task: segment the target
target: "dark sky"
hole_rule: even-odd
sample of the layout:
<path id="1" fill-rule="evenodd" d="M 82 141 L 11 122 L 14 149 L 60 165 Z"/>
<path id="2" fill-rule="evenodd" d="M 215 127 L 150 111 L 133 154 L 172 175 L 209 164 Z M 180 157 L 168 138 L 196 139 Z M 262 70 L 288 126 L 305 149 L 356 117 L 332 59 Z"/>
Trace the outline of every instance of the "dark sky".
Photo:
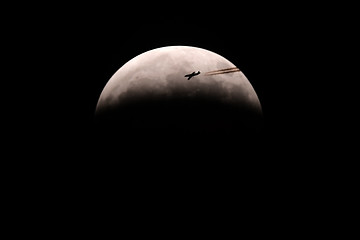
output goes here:
<path id="1" fill-rule="evenodd" d="M 158 20 L 145 20 L 138 22 L 128 20 L 124 21 L 111 18 L 100 21 L 86 22 L 71 28 L 71 32 L 66 37 L 64 47 L 59 49 L 61 55 L 63 50 L 68 56 L 64 66 L 70 71 L 64 80 L 67 84 L 68 89 L 74 96 L 79 108 L 75 110 L 75 114 L 79 114 L 82 121 L 90 120 L 102 89 L 111 76 L 124 64 L 134 57 L 144 52 L 158 47 L 176 45 L 183 45 L 201 47 L 220 54 L 232 62 L 244 72 L 256 91 L 263 107 L 265 116 L 276 117 L 274 111 L 278 111 L 284 94 L 290 94 L 291 89 L 287 89 L 285 93 L 281 91 L 286 88 L 288 78 L 294 78 L 291 74 L 292 70 L 296 67 L 296 63 L 292 60 L 294 55 L 301 53 L 298 44 L 298 34 L 281 25 L 283 23 L 276 20 L 267 19 L 261 20 L 247 16 L 229 19 L 222 17 L 204 14 L 200 14 L 196 12 L 187 13 Z"/>
<path id="2" fill-rule="evenodd" d="M 301 149 L 309 144 L 301 141 L 306 124 L 313 118 L 311 114 L 305 115 L 304 104 L 308 95 L 301 86 L 312 67 L 308 60 L 309 49 L 314 43 L 299 13 L 290 9 L 286 12 L 280 10 L 268 11 L 265 7 L 261 10 L 232 10 L 216 9 L 208 10 L 191 6 L 175 12 L 149 11 L 144 15 L 135 10 L 123 9 L 121 13 L 113 9 L 107 13 L 96 14 L 96 8 L 89 12 L 83 10 L 79 16 L 77 11 L 69 13 L 56 20 L 48 38 L 51 40 L 45 55 L 57 60 L 45 63 L 50 66 L 48 75 L 54 77 L 51 87 L 55 91 L 55 96 L 50 92 L 52 102 L 46 103 L 45 108 L 50 120 L 44 134 L 44 139 L 53 139 L 61 145 L 46 143 L 58 153 L 78 157 L 77 168 L 90 159 L 95 164 L 94 156 L 100 159 L 111 159 L 119 153 L 125 151 L 128 155 L 141 160 L 152 158 L 165 159 L 177 156 L 181 159 L 189 161 L 193 159 L 204 161 L 210 158 L 235 160 L 230 165 L 241 159 L 258 159 L 264 168 L 269 167 L 269 159 L 278 159 L 270 168 L 277 169 L 288 157 L 305 153 Z M 223 135 L 209 143 L 208 137 L 178 139 L 174 137 L 167 138 L 147 137 L 139 139 L 135 136 L 129 141 L 125 140 L 125 145 L 131 147 L 118 148 L 116 141 L 111 141 L 113 149 L 103 144 L 104 140 L 98 138 L 93 132 L 93 114 L 102 89 L 110 78 L 121 66 L 134 57 L 146 51 L 159 47 L 173 45 L 185 45 L 199 47 L 218 53 L 240 68 L 254 87 L 263 108 L 265 129 L 261 138 L 249 144 L 239 136 L 235 139 L 227 139 Z M 119 140 L 123 142 L 122 136 L 115 136 L 114 140 Z M 70 151 L 61 151 L 62 147 Z M 245 142 L 245 146 L 240 145 Z"/>
<path id="3" fill-rule="evenodd" d="M 93 5 L 69 6 L 41 6 L 41 14 L 34 14 L 14 30 L 22 35 L 16 40 L 17 48 L 24 49 L 16 60 L 22 66 L 31 65 L 32 71 L 27 72 L 26 82 L 33 88 L 25 88 L 27 98 L 19 120 L 26 129 L 21 135 L 12 136 L 14 143 L 23 142 L 26 147 L 12 151 L 24 153 L 26 162 L 20 163 L 31 180 L 37 176 L 38 181 L 29 187 L 29 194 L 20 199 L 28 199 L 31 195 L 45 197 L 50 209 L 56 208 L 65 213 L 65 222 L 71 221 L 76 212 L 81 220 L 73 224 L 103 221 L 102 212 L 112 212 L 124 206 L 125 211 L 139 210 L 160 209 L 165 206 L 180 211 L 206 206 L 205 212 L 218 207 L 231 206 L 223 212 L 233 212 L 237 217 L 244 214 L 235 211 L 237 206 L 243 206 L 254 215 L 266 220 L 268 227 L 274 216 L 283 215 L 282 230 L 291 222 L 288 217 L 307 213 L 309 204 L 325 185 L 317 179 L 330 160 L 322 158 L 319 127 L 323 122 L 317 118 L 325 100 L 319 95 L 314 102 L 315 87 L 323 85 L 321 76 L 314 71 L 319 68 L 319 57 L 323 52 L 321 32 L 328 27 L 326 20 L 315 21 L 320 10 L 310 6 L 263 3 L 248 4 L 224 2 L 201 4 L 178 2 L 169 2 L 164 6 L 146 6 L 139 2 L 122 6 Z M 172 45 L 185 45 L 199 47 L 218 53 L 241 69 L 253 86 L 263 107 L 265 126 L 263 135 L 249 143 L 240 137 L 228 140 L 222 135 L 213 142 L 204 136 L 178 139 L 171 137 L 161 139 L 157 136 L 135 136 L 124 140 L 122 135 L 112 137 L 112 142 L 107 145 L 109 139 L 98 138 L 93 131 L 93 116 L 98 98 L 103 88 L 112 75 L 124 64 L 135 56 L 152 49 Z M 187 222 L 193 216 L 189 213 L 185 218 Z"/>
<path id="4" fill-rule="evenodd" d="M 42 75 L 49 76 L 48 88 L 52 91 L 44 91 L 49 100 L 40 110 L 44 109 L 51 123 L 49 129 L 60 136 L 69 136 L 71 144 L 76 145 L 78 141 L 86 143 L 92 135 L 93 114 L 102 89 L 110 78 L 121 66 L 134 57 L 146 51 L 163 46 L 180 45 L 200 47 L 220 54 L 241 69 L 254 87 L 263 108 L 265 124 L 265 142 L 273 143 L 272 138 L 282 139 L 279 144 L 290 145 L 286 138 L 293 138 L 293 133 L 300 133 L 302 119 L 309 120 L 301 108 L 306 99 L 297 97 L 303 94 L 300 84 L 311 75 L 312 64 L 309 49 L 314 49 L 319 43 L 313 36 L 315 29 L 309 28 L 310 24 L 302 18 L 303 12 L 301 7 L 290 7 L 285 11 L 280 9 L 275 5 L 231 7 L 215 6 L 208 8 L 201 6 L 183 4 L 180 8 L 169 6 L 162 10 L 152 5 L 146 13 L 140 13 L 135 7 L 113 8 L 109 6 L 91 6 L 66 8 L 47 13 L 35 23 L 37 33 L 41 36 L 32 49 L 37 54 L 37 45 L 41 50 L 43 69 Z M 47 19 L 52 25 L 45 25 Z M 52 131 L 44 131 L 47 136 Z M 308 20 L 312 13 L 307 14 Z"/>

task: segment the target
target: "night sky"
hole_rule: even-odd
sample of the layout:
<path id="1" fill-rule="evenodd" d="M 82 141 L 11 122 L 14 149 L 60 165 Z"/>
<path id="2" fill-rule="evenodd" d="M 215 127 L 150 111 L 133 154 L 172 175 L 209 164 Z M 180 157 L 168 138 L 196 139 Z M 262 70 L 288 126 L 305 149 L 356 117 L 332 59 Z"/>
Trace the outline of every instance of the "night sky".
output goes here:
<path id="1" fill-rule="evenodd" d="M 312 78 L 313 64 L 310 49 L 316 48 L 320 43 L 312 36 L 317 31 L 301 18 L 301 8 L 290 8 L 285 12 L 274 6 L 264 6 L 260 9 L 246 6 L 230 9 L 222 7 L 206 8 L 192 5 L 166 11 L 157 9 L 141 14 L 133 8 L 112 9 L 108 7 L 69 8 L 46 16 L 52 23 L 53 28 L 47 28 L 43 19 L 39 20 L 41 41 L 36 43 L 41 49 L 43 76 L 49 76 L 48 87 L 52 91 L 44 91 L 48 99 L 39 109 L 46 117 L 37 129 L 43 129 L 44 139 L 54 139 L 46 143 L 49 148 L 64 154 L 73 151 L 86 159 L 91 158 L 93 151 L 100 156 L 104 152 L 112 156 L 118 151 L 142 153 L 139 149 L 157 149 L 158 145 L 164 144 L 164 151 L 159 151 L 162 159 L 169 157 L 166 153 L 171 152 L 170 156 L 182 152 L 182 158 L 208 158 L 214 154 L 220 158 L 242 158 L 242 152 L 245 159 L 255 158 L 266 163 L 268 159 L 286 159 L 293 150 L 301 154 L 298 148 L 301 144 L 301 136 L 307 128 L 308 122 L 314 119 L 305 107 L 308 103 L 309 95 L 301 84 L 307 79 Z M 155 48 L 173 45 L 181 45 L 199 47 L 212 51 L 224 57 L 236 65 L 246 76 L 254 88 L 262 106 L 264 118 L 264 128 L 261 135 L 252 140 L 250 145 L 241 135 L 234 139 L 223 136 L 203 136 L 178 138 L 170 134 L 165 138 L 145 134 L 140 139 L 134 135 L 129 141 L 119 136 L 112 136 L 113 139 L 99 139 L 93 128 L 94 113 L 97 101 L 103 88 L 112 75 L 123 65 L 134 57 L 144 52 Z M 107 146 L 107 142 L 116 146 L 123 144 L 128 147 L 115 150 Z M 186 150 L 195 154 L 186 154 L 176 148 L 183 144 L 187 146 Z M 239 147 L 242 143 L 248 147 Z M 60 145 L 51 142 L 62 142 Z M 217 141 L 209 141 L 213 137 Z M 155 153 L 143 157 L 154 156 Z M 58 148 L 66 150 L 61 152 Z"/>
<path id="2" fill-rule="evenodd" d="M 88 159 L 95 163 L 94 156 L 116 165 L 112 158 L 123 151 L 129 156 L 144 161 L 156 158 L 161 161 L 172 157 L 187 161 L 198 160 L 198 166 L 210 158 L 221 160 L 231 159 L 232 164 L 254 164 L 248 159 L 257 159 L 267 167 L 271 159 L 282 159 L 274 165 L 281 164 L 283 160 L 295 154 L 291 150 L 297 148 L 300 141 L 298 135 L 302 130 L 301 118 L 303 109 L 298 109 L 304 101 L 296 98 L 300 91 L 297 85 L 304 81 L 303 67 L 308 47 L 310 43 L 301 22 L 296 16 L 296 12 L 259 12 L 232 11 L 219 15 L 217 11 L 208 11 L 191 7 L 185 11 L 176 11 L 172 14 L 156 11 L 143 15 L 135 11 L 130 17 L 114 12 L 96 15 L 96 8 L 88 12 L 84 11 L 78 17 L 76 11 L 67 15 L 69 19 L 55 23 L 59 31 L 51 31 L 50 39 L 54 40 L 49 47 L 49 54 L 59 59 L 51 63 L 50 73 L 59 85 L 52 86 L 56 94 L 55 105 L 48 105 L 47 109 L 53 121 L 45 135 L 63 143 L 65 148 L 79 155 L 79 166 Z M 102 90 L 110 78 L 121 66 L 134 57 L 146 51 L 156 48 L 170 45 L 180 45 L 200 47 L 220 54 L 241 69 L 254 88 L 262 105 L 264 117 L 264 129 L 262 134 L 249 142 L 241 136 L 229 139 L 224 136 L 215 136 L 180 137 L 169 135 L 164 138 L 157 136 L 144 134 L 141 138 L 134 136 L 127 140 L 119 136 L 113 136 L 109 139 L 99 139 L 93 131 L 93 121 L 96 104 Z M 58 144 L 53 148 L 58 149 Z"/>
<path id="3" fill-rule="evenodd" d="M 236 202 L 244 199 L 246 206 L 253 206 L 254 212 L 267 212 L 272 216 L 276 214 L 274 209 L 284 209 L 304 200 L 304 188 L 316 195 L 317 187 L 313 184 L 323 164 L 321 160 L 313 161 L 310 152 L 318 148 L 316 135 L 308 135 L 321 123 L 317 118 L 319 103 L 313 104 L 311 86 L 317 86 L 318 75 L 314 71 L 321 50 L 321 42 L 317 36 L 320 24 L 310 20 L 315 18 L 316 12 L 307 7 L 266 4 L 253 6 L 221 4 L 206 8 L 201 5 L 172 3 L 164 8 L 128 5 L 117 8 L 110 6 L 59 6 L 37 16 L 36 20 L 25 24 L 32 38 L 24 48 L 41 60 L 32 60 L 39 74 L 32 77 L 46 79 L 37 88 L 38 94 L 27 104 L 33 107 L 26 114 L 29 140 L 35 135 L 34 147 L 28 150 L 38 154 L 39 158 L 30 166 L 43 174 L 39 182 L 46 182 L 46 189 L 59 189 L 66 198 L 76 199 L 78 207 L 68 206 L 72 210 L 77 209 L 88 217 L 88 208 L 95 208 L 95 214 L 101 214 L 97 204 L 104 206 L 109 212 L 119 199 L 140 209 L 147 209 L 146 205 L 159 203 L 155 198 L 165 195 L 167 200 L 163 204 L 169 206 L 175 198 L 192 205 L 190 199 L 201 199 L 197 206 L 212 200 Z M 263 109 L 264 119 L 263 133 L 248 141 L 240 135 L 229 139 L 224 135 L 215 136 L 194 136 L 150 135 L 102 138 L 94 131 L 93 120 L 97 101 L 103 88 L 112 75 L 123 65 L 135 56 L 152 49 L 171 45 L 181 45 L 199 47 L 215 52 L 236 65 L 245 75 L 255 89 Z M 306 205 L 298 205 L 296 212 L 306 211 Z"/>
<path id="4" fill-rule="evenodd" d="M 292 60 L 294 55 L 301 54 L 301 46 L 297 45 L 299 34 L 282 26 L 282 22 L 278 19 L 257 20 L 249 15 L 229 18 L 195 13 L 188 15 L 181 14 L 162 19 L 134 22 L 117 20 L 113 17 L 102 19 L 99 23 L 94 20 L 89 22 L 85 21 L 77 26 L 72 26 L 71 31 L 65 40 L 65 45 L 58 50 L 62 56 L 64 51 L 68 56 L 61 68 L 66 75 L 62 81 L 65 85 L 69 94 L 62 97 L 67 105 L 65 111 L 72 111 L 66 120 L 70 127 L 82 131 L 86 135 L 91 127 L 94 112 L 98 98 L 103 88 L 112 75 L 124 64 L 134 57 L 146 51 L 163 46 L 180 45 L 200 47 L 217 53 L 229 60 L 242 70 L 254 88 L 262 105 L 265 123 L 265 133 L 279 135 L 290 123 L 291 114 L 293 107 L 288 99 L 292 96 L 294 78 L 300 78 L 292 73 L 297 63 Z"/>

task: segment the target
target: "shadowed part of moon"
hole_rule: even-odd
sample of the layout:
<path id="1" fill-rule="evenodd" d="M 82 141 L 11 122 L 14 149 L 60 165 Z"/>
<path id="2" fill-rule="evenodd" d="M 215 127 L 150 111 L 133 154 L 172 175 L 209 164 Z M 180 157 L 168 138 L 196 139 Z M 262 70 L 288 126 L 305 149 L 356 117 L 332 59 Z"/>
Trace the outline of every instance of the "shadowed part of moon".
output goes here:
<path id="1" fill-rule="evenodd" d="M 192 47 L 175 46 L 156 49 L 144 53 L 134 58 L 121 67 L 112 77 L 106 85 L 101 94 L 96 109 L 96 125 L 104 132 L 115 132 L 135 134 L 147 132 L 159 133 L 160 132 L 185 134 L 189 132 L 209 133 L 218 132 L 226 132 L 234 134 L 254 133 L 260 131 L 262 127 L 262 115 L 261 106 L 256 94 L 250 83 L 242 72 L 226 59 L 219 55 L 204 49 Z M 195 76 L 188 81 L 184 75 L 200 70 L 202 74 Z"/>

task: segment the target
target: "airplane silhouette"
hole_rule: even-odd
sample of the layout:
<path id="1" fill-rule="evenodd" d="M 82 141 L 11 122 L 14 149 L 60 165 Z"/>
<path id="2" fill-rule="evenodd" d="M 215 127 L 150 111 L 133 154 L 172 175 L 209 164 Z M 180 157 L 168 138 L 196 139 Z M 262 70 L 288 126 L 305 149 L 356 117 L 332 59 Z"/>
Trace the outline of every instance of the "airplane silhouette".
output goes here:
<path id="1" fill-rule="evenodd" d="M 188 81 L 189 80 L 193 77 L 200 74 L 200 71 L 199 71 L 196 73 L 194 72 L 190 74 L 185 75 L 184 77 L 188 77 Z"/>

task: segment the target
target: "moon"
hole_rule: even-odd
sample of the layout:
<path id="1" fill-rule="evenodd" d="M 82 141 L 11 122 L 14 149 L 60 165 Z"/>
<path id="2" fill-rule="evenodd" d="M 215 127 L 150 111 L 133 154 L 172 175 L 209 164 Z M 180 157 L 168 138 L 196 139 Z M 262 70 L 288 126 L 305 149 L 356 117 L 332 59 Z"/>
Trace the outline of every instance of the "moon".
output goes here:
<path id="1" fill-rule="evenodd" d="M 109 80 L 102 91 L 97 103 L 95 114 L 95 118 L 98 124 L 122 131 L 130 131 L 142 129 L 150 130 L 157 129 L 188 131 L 201 131 L 205 132 L 218 131 L 225 131 L 238 132 L 253 131 L 262 127 L 262 110 L 260 102 L 256 93 L 250 82 L 241 70 L 228 60 L 217 53 L 201 48 L 189 46 L 167 46 L 144 52 L 125 63 Z M 184 75 L 200 72 L 189 79 Z"/>

